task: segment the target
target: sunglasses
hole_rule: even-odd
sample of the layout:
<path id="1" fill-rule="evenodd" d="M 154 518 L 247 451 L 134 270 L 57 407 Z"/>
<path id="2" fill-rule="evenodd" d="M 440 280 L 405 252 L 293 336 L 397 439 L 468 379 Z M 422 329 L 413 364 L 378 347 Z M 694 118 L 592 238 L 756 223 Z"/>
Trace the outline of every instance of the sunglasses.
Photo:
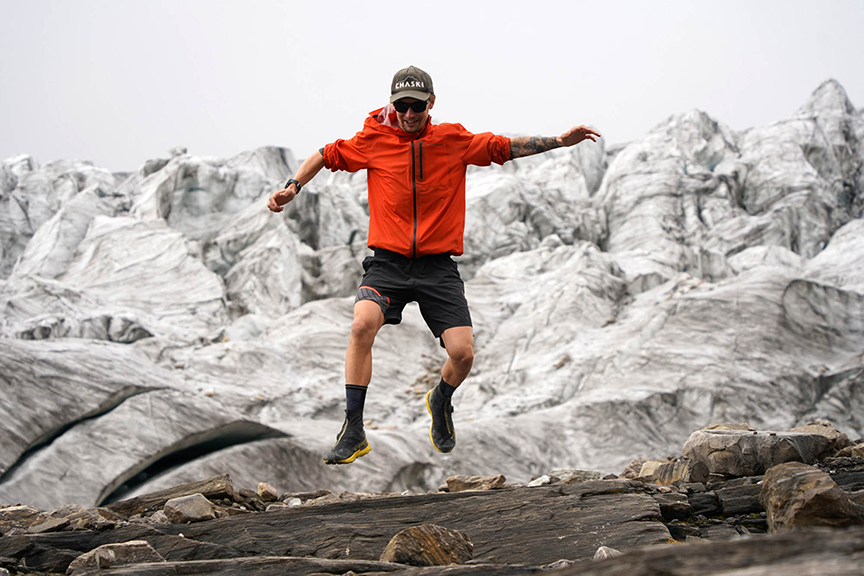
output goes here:
<path id="1" fill-rule="evenodd" d="M 429 101 L 416 101 L 410 104 L 400 100 L 398 100 L 392 104 L 398 113 L 406 113 L 409 108 L 416 113 L 422 113 L 427 107 Z"/>

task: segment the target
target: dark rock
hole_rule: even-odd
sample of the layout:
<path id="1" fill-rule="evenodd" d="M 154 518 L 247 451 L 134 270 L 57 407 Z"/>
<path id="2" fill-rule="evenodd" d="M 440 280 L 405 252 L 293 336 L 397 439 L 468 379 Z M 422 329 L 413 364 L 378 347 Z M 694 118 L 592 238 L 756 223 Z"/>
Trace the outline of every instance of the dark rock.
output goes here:
<path id="1" fill-rule="evenodd" d="M 706 491 L 706 487 L 704 483 L 698 482 L 700 483 L 683 483 L 678 486 L 682 489 L 690 494 L 697 493 L 703 493 Z"/>
<path id="2" fill-rule="evenodd" d="M 463 532 L 429 524 L 424 524 L 406 529 L 393 536 L 382 553 L 380 558 L 381 562 L 392 562 L 417 566 L 441 566 L 453 564 L 464 564 L 473 558 L 473 544 L 469 536 Z"/>
<path id="3" fill-rule="evenodd" d="M 827 437 L 817 433 L 769 432 L 760 432 L 725 430 L 699 430 L 690 435 L 681 452 L 685 457 L 705 463 L 712 474 L 722 474 L 732 476 L 751 476 L 761 474 L 766 470 L 780 463 L 794 461 L 812 463 L 828 450 L 831 442 Z"/>
<path id="4" fill-rule="evenodd" d="M 745 527 L 748 531 L 753 532 L 764 533 L 768 531 L 768 523 L 764 513 L 760 514 L 750 514 L 730 519 L 732 524 L 732 525 Z"/>
<path id="5" fill-rule="evenodd" d="M 214 519 L 216 516 L 213 506 L 208 499 L 199 493 L 173 498 L 165 503 L 164 512 L 169 521 L 176 524 L 192 522 L 197 522 Z"/>
<path id="6" fill-rule="evenodd" d="M 40 534 L 50 532 L 55 532 L 61 530 L 69 525 L 70 521 L 65 518 L 48 518 L 47 520 L 39 524 L 32 526 L 28 529 L 28 533 L 35 534 Z"/>
<path id="7" fill-rule="evenodd" d="M 845 576 L 861 573 L 861 555 L 864 551 L 864 528 L 857 527 L 844 530 L 820 529 L 809 529 L 794 533 L 761 535 L 718 542 L 645 547 L 627 552 L 620 557 L 608 559 L 602 562 L 580 561 L 556 574 L 560 576 L 658 576 L 665 575 L 686 576 L 710 576 L 732 574 L 746 574 L 750 576 Z"/>
<path id="8" fill-rule="evenodd" d="M 163 507 L 168 500 L 199 493 L 208 498 L 233 498 L 234 491 L 229 474 L 221 474 L 200 482 L 187 483 L 178 486 L 107 505 L 107 509 L 127 517 L 143 512 L 155 510 Z"/>
<path id="9" fill-rule="evenodd" d="M 165 560 L 182 561 L 205 559 L 217 559 L 244 556 L 248 554 L 227 546 L 215 545 L 161 532 L 152 527 L 138 524 L 131 524 L 111 530 L 93 531 L 74 531 L 32 535 L 6 536 L 0 538 L 0 556 L 12 557 L 25 562 L 30 569 L 49 572 L 63 572 L 74 559 L 84 553 L 106 544 L 126 542 L 132 540 L 146 540 Z"/>
<path id="10" fill-rule="evenodd" d="M 707 488 L 714 491 L 726 488 L 731 488 L 761 483 L 763 479 L 762 474 L 757 476 L 749 476 L 730 478 L 724 478 L 723 480 L 710 483 Z"/>
<path id="11" fill-rule="evenodd" d="M 186 537 L 240 550 L 249 555 L 279 555 L 377 559 L 390 539 L 407 525 L 428 523 L 466 532 L 473 542 L 475 562 L 492 563 L 545 564 L 559 559 L 590 557 L 601 544 L 621 549 L 645 544 L 664 542 L 669 539 L 669 532 L 660 521 L 659 505 L 648 495 L 637 493 L 642 484 L 624 480 L 598 481 L 572 485 L 390 497 L 319 505 L 311 515 L 305 507 L 288 507 L 258 515 L 237 516 L 189 525 L 160 527 L 168 533 L 184 533 Z"/>
<path id="12" fill-rule="evenodd" d="M 692 512 L 691 505 L 686 495 L 675 493 L 669 493 L 665 494 L 656 494 L 652 496 L 659 505 L 662 517 L 667 521 L 686 518 L 690 516 Z"/>
<path id="13" fill-rule="evenodd" d="M 278 500 L 278 493 L 275 488 L 271 485 L 265 482 L 260 482 L 257 489 L 257 493 L 263 502 L 268 503 L 274 502 Z"/>
<path id="14" fill-rule="evenodd" d="M 73 576 L 89 571 L 133 564 L 141 564 L 159 562 L 165 562 L 164 558 L 146 541 L 131 541 L 123 543 L 103 545 L 80 556 L 70 563 L 66 571 L 67 576 Z"/>
<path id="15" fill-rule="evenodd" d="M 692 514 L 696 515 L 713 516 L 723 513 L 717 495 L 713 492 L 703 492 L 701 493 L 695 493 L 688 495 L 688 500 L 692 509 Z"/>
<path id="16" fill-rule="evenodd" d="M 832 479 L 842 490 L 850 492 L 864 490 L 864 470 L 859 470 L 855 471 L 840 471 L 830 474 Z"/>
<path id="17" fill-rule="evenodd" d="M 396 576 L 526 576 L 544 573 L 545 568 L 519 565 L 493 565 L 485 564 L 431 567 L 413 567 L 397 564 L 374 561 L 352 560 L 331 560 L 312 558 L 280 557 L 263 557 L 215 561 L 142 565 L 92 572 L 80 576 L 175 576 L 179 574 L 209 576 L 320 576 L 340 574 L 351 576 L 363 574 L 378 576 L 389 574 Z M 555 567 L 564 567 L 573 563 L 569 561 L 555 562 Z"/>
<path id="18" fill-rule="evenodd" d="M 832 479 L 829 475 L 812 466 L 794 462 L 789 462 L 770 469 L 765 475 L 760 500 L 767 513 L 768 524 L 771 532 L 781 532 L 807 526 L 823 526 L 840 527 L 864 524 L 864 508 L 851 501 Z"/>
<path id="19" fill-rule="evenodd" d="M 742 534 L 732 525 L 722 521 L 699 525 L 700 537 L 707 540 L 716 541 L 726 540 L 739 537 Z"/>
<path id="20" fill-rule="evenodd" d="M 42 549 L 32 554 L 28 555 L 26 562 L 28 569 L 36 569 L 40 571 L 52 573 L 57 572 L 63 573 L 72 561 L 73 561 L 80 555 L 80 551 L 58 548 L 52 548 L 48 549 Z"/>
<path id="21" fill-rule="evenodd" d="M 763 507 L 759 500 L 762 486 L 758 484 L 744 484 L 746 485 L 733 486 L 716 490 L 716 493 L 722 509 L 722 513 L 727 516 L 763 512 Z"/>
<path id="22" fill-rule="evenodd" d="M 829 444 L 823 452 L 817 455 L 818 460 L 852 445 L 847 435 L 839 431 L 828 421 L 822 420 L 791 429 L 787 432 L 800 433 L 813 433 L 823 435 L 829 440 Z"/>
<path id="23" fill-rule="evenodd" d="M 239 496 L 238 500 L 241 499 L 245 501 L 254 500 L 261 500 L 261 496 L 255 491 L 245 488 L 241 488 L 237 493 Z"/>
<path id="24" fill-rule="evenodd" d="M 114 528 L 118 522 L 123 522 L 125 519 L 105 508 L 96 508 L 92 509 L 83 509 L 66 516 L 70 523 L 70 529 L 77 530 L 102 530 Z"/>
<path id="25" fill-rule="evenodd" d="M 689 537 L 701 537 L 701 533 L 698 527 L 693 525 L 676 521 L 673 521 L 666 524 L 672 538 L 680 542 L 684 542 Z"/>
<path id="26" fill-rule="evenodd" d="M 237 491 L 234 495 L 234 500 L 239 503 L 254 511 L 261 512 L 266 511 L 266 505 L 256 491 L 244 488 Z"/>
<path id="27" fill-rule="evenodd" d="M 174 576 L 178 574 L 224 576 L 299 576 L 333 574 L 365 574 L 369 573 L 382 574 L 397 572 L 404 566 L 376 561 L 352 560 L 333 560 L 314 558 L 280 557 L 259 557 L 209 561 L 173 562 L 139 565 L 87 572 L 75 576 Z M 522 571 L 511 574 L 527 574 L 529 572 Z"/>

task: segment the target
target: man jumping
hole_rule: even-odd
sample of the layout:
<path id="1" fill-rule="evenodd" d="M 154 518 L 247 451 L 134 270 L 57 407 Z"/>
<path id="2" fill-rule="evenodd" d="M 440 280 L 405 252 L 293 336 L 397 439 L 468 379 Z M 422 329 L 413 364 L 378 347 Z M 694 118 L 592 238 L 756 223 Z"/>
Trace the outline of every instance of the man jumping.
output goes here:
<path id="1" fill-rule="evenodd" d="M 411 65 L 395 74 L 391 83 L 389 105 L 369 113 L 362 130 L 349 140 L 337 140 L 307 157 L 284 189 L 273 192 L 267 208 L 279 213 L 322 168 L 352 172 L 367 169 L 369 217 L 368 246 L 374 253 L 363 261 L 364 274 L 356 295 L 350 336 L 345 362 L 346 392 L 346 417 L 334 447 L 323 457 L 326 464 L 347 464 L 371 451 L 363 427 L 363 410 L 372 372 L 372 345 L 383 324 L 399 324 L 406 304 L 415 300 L 428 327 L 446 350 L 448 357 L 442 369 L 440 384 L 426 394 L 426 405 L 431 417 L 430 438 L 434 448 L 443 454 L 454 450 L 456 437 L 452 419 L 452 394 L 470 373 L 474 358 L 473 329 L 462 280 L 453 257 L 462 255 L 466 205 L 465 192 L 467 165 L 488 166 L 589 140 L 594 141 L 601 135 L 586 126 L 576 126 L 557 137 L 506 137 L 490 133 L 472 134 L 459 124 L 432 124 L 430 114 L 436 100 L 430 75 Z"/>

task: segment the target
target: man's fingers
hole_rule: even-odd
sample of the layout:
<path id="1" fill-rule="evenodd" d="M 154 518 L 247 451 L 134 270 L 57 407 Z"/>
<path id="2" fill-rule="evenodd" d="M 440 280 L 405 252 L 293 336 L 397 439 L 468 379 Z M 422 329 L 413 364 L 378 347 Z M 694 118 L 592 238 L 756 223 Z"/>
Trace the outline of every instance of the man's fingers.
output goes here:
<path id="1" fill-rule="evenodd" d="M 268 202 L 268 208 L 274 212 L 282 212 L 282 206 L 290 202 L 296 195 L 289 190 L 285 189 L 283 190 L 278 190 L 272 194 Z"/>

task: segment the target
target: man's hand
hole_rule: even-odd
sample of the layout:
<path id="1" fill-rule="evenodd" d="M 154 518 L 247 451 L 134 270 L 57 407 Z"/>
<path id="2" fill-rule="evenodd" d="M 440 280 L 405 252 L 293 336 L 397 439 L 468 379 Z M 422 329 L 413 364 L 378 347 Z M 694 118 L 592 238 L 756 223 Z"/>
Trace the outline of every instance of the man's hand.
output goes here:
<path id="1" fill-rule="evenodd" d="M 295 189 L 293 183 L 288 188 L 275 191 L 271 196 L 268 202 L 268 207 L 272 212 L 277 213 L 283 211 L 282 205 L 283 206 L 293 200 L 296 195 Z"/>
<path id="2" fill-rule="evenodd" d="M 570 129 L 557 138 L 561 146 L 572 146 L 581 142 L 584 140 L 589 139 L 594 142 L 596 142 L 596 137 L 600 137 L 601 135 L 595 131 L 583 125 L 581 125 Z"/>

